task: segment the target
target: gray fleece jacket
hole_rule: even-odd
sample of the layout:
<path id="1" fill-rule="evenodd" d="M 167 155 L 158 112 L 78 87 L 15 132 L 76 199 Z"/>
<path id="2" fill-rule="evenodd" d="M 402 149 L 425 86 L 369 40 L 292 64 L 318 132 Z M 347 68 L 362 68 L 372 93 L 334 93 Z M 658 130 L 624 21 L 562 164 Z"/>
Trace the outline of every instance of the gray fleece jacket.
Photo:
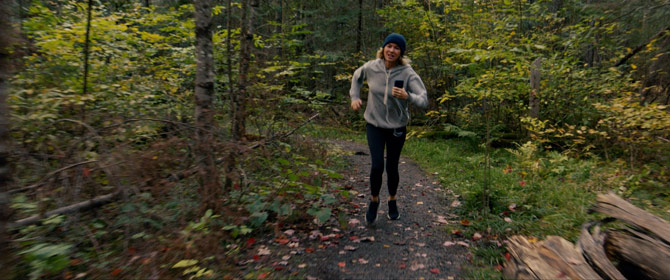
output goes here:
<path id="1" fill-rule="evenodd" d="M 421 108 L 426 108 L 428 104 L 426 89 L 421 79 L 409 65 L 398 65 L 389 70 L 386 69 L 383 59 L 376 59 L 366 63 L 355 71 L 352 80 L 350 91 L 350 96 L 352 101 L 360 99 L 360 90 L 363 84 L 364 80 L 367 80 L 369 91 L 364 117 L 367 122 L 377 127 L 384 128 L 399 128 L 407 125 L 410 119 L 408 107 L 410 103 Z M 409 95 L 408 99 L 404 100 L 392 96 L 392 88 L 396 80 L 400 80 L 404 81 L 404 89 Z"/>

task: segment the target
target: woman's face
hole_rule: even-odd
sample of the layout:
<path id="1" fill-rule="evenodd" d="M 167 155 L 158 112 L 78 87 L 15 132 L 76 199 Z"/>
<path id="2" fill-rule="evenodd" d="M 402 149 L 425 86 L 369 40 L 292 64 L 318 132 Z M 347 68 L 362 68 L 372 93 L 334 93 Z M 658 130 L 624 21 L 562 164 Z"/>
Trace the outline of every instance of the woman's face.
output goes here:
<path id="1" fill-rule="evenodd" d="M 399 46 L 395 43 L 390 43 L 386 44 L 383 50 L 384 58 L 386 61 L 393 62 L 397 62 L 400 57 L 401 53 L 401 50 Z"/>

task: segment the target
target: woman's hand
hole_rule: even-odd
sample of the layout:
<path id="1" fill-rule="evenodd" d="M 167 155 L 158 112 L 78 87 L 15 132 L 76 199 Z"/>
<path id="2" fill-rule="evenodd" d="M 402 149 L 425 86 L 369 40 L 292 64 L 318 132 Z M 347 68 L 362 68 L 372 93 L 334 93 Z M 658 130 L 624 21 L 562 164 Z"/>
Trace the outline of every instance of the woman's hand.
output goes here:
<path id="1" fill-rule="evenodd" d="M 351 108 L 356 111 L 357 111 L 361 108 L 362 104 L 362 100 L 360 99 L 356 99 L 358 100 L 353 100 L 351 103 Z"/>
<path id="2" fill-rule="evenodd" d="M 393 97 L 405 100 L 406 99 L 410 96 L 409 95 L 403 88 L 393 87 L 392 91 L 392 95 Z"/>

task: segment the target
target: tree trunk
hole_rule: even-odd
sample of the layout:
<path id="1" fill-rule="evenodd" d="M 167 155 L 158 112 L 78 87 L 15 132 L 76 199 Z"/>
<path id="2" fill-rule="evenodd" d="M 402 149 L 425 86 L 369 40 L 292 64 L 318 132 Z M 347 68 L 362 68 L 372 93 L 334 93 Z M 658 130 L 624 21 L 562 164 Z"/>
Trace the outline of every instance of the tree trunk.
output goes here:
<path id="1" fill-rule="evenodd" d="M 89 60 L 90 39 L 90 35 L 92 12 L 92 8 L 93 2 L 92 0 L 88 0 L 87 9 L 87 20 L 84 47 L 84 66 L 83 83 L 82 96 L 85 97 L 88 95 L 88 86 Z M 84 104 L 81 108 L 81 117 L 82 121 L 86 122 L 86 105 Z"/>
<path id="2" fill-rule="evenodd" d="M 245 124 L 247 112 L 246 111 L 247 95 L 249 65 L 251 53 L 251 49 L 253 42 L 253 11 L 252 7 L 257 5 L 256 1 L 242 1 L 242 15 L 240 49 L 240 61 L 238 77 L 238 90 L 233 99 L 233 103 L 231 107 L 233 111 L 232 126 L 232 135 L 234 141 L 243 141 L 246 133 L 246 128 Z"/>
<path id="3" fill-rule="evenodd" d="M 10 150 L 8 108 L 6 104 L 7 92 L 7 80 L 9 76 L 10 68 L 10 56 L 9 49 L 12 39 L 13 32 L 10 14 L 11 0 L 0 0 L 0 256 L 0 274 L 5 277 L 12 278 L 13 258 L 10 252 L 10 242 L 7 233 L 7 226 L 11 216 L 11 212 L 9 206 L 9 197 L 8 193 L 11 176 L 8 156 Z"/>
<path id="4" fill-rule="evenodd" d="M 362 33 L 362 12 L 363 14 L 362 5 L 363 1 L 361 0 L 360 0 L 358 2 L 358 18 L 357 35 L 356 48 L 356 52 L 361 52 L 361 45 L 362 37 L 361 39 Z"/>
<path id="5" fill-rule="evenodd" d="M 537 58 L 531 65 L 530 82 L 530 86 L 531 90 L 529 100 L 529 116 L 538 120 L 539 116 L 539 100 L 538 95 L 540 88 L 540 80 L 541 76 L 540 74 L 541 62 L 541 58 Z"/>
<path id="6" fill-rule="evenodd" d="M 212 33 L 212 22 L 211 18 L 212 10 L 212 6 L 210 0 L 196 0 L 195 5 L 196 35 L 196 57 L 195 104 L 195 119 L 197 128 L 196 133 L 196 153 L 199 170 L 199 176 L 200 192 L 202 201 L 201 210 L 212 209 L 217 211 L 220 205 L 219 201 L 222 197 L 222 191 L 219 184 L 219 177 L 214 160 L 213 147 L 214 139 L 212 131 L 215 126 L 214 121 L 213 101 L 214 93 L 214 75 Z"/>

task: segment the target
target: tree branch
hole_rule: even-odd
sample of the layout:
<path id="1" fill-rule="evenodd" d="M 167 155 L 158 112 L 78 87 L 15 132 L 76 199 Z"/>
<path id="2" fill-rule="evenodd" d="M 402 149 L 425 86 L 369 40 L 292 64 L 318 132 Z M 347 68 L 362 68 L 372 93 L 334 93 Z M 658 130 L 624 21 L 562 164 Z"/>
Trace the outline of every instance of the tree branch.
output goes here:
<path id="1" fill-rule="evenodd" d="M 81 165 L 98 162 L 98 160 L 88 160 L 90 161 L 86 161 L 73 164 L 60 168 L 49 173 L 39 180 L 38 183 L 32 185 L 17 189 L 11 190 L 6 193 L 10 194 L 13 194 L 27 191 L 33 189 L 37 188 L 45 184 L 47 179 L 61 172 Z"/>
<path id="2" fill-rule="evenodd" d="M 8 229 L 16 230 L 21 227 L 38 223 L 43 219 L 55 215 L 64 214 L 79 211 L 85 210 L 107 204 L 119 197 L 122 192 L 119 190 L 116 192 L 104 195 L 99 196 L 92 199 L 56 209 L 48 212 L 43 215 L 34 215 L 17 221 L 13 223 L 9 224 Z"/>
<path id="3" fill-rule="evenodd" d="M 625 63 L 626 61 L 639 52 L 648 44 L 652 41 L 659 38 L 663 36 L 668 32 L 670 32 L 670 26 L 669 26 L 664 29 L 642 44 L 639 45 L 623 58 L 614 66 L 617 67 Z"/>

